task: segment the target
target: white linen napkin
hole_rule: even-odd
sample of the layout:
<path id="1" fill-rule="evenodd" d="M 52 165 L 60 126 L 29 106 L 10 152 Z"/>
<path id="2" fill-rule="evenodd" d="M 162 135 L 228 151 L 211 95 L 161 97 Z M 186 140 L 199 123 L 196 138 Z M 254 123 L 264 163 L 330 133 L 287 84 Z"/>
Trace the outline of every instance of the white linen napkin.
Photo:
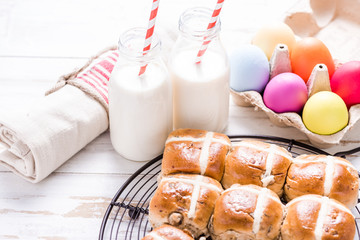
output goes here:
<path id="1" fill-rule="evenodd" d="M 41 181 L 108 128 L 108 81 L 119 56 L 115 45 L 92 57 L 87 64 L 80 69 L 62 77 L 51 90 L 47 92 L 45 97 L 32 108 L 24 112 L 0 112 L 0 165 L 3 165 L 28 181 L 35 183 Z M 159 29 L 165 63 L 177 36 L 176 30 L 169 25 Z"/>
<path id="2" fill-rule="evenodd" d="M 108 112 L 107 83 L 118 56 L 117 52 L 112 49 L 93 58 L 81 69 L 61 78 L 53 89 L 51 89 L 43 99 L 26 111 L 16 112 L 0 112 L 0 164 L 3 165 L 30 182 L 37 183 L 46 177 L 108 128 Z"/>
<path id="3" fill-rule="evenodd" d="M 67 85 L 57 91 L 43 98 L 43 100 L 27 112 L 7 113 L 0 114 L 0 162 L 11 170 L 23 177 L 27 180 L 35 183 L 40 181 L 61 165 L 68 159 L 108 128 L 108 123 L 107 112 L 101 104 L 76 87 Z"/>

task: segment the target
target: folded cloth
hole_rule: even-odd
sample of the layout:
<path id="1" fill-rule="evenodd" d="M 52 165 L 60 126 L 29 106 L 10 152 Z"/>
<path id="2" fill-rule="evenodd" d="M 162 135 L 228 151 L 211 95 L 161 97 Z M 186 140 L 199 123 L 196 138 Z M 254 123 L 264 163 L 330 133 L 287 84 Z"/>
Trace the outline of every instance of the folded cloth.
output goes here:
<path id="1" fill-rule="evenodd" d="M 67 160 L 108 128 L 108 112 L 107 83 L 118 56 L 117 52 L 112 48 L 93 58 L 82 68 L 61 78 L 53 89 L 51 89 L 43 99 L 31 108 L 21 112 L 0 113 L 0 164 L 8 168 L 29 181 L 35 183 L 39 182 L 60 166 Z"/>
<path id="2" fill-rule="evenodd" d="M 87 64 L 78 70 L 61 77 L 54 87 L 47 92 L 45 97 L 37 104 L 25 112 L 11 113 L 0 113 L 0 165 L 3 165 L 30 182 L 37 183 L 46 177 L 108 128 L 108 81 L 119 56 L 115 46 L 105 50 L 89 60 Z M 173 45 L 177 36 L 173 26 L 166 26 L 159 30 L 162 41 L 163 52 L 168 53 Z"/>

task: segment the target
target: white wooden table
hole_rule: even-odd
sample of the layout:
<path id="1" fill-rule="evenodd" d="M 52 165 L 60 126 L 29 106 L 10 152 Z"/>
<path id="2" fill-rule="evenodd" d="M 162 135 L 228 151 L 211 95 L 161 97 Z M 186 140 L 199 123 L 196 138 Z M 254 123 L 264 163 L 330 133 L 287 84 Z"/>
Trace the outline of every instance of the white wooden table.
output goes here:
<path id="1" fill-rule="evenodd" d="M 119 34 L 130 27 L 146 26 L 151 0 L 76 0 L 0 0 L 0 108 L 16 108 L 25 107 L 36 103 L 61 75 L 69 72 L 85 63 L 88 57 L 107 46 L 116 44 Z M 109 137 L 109 132 L 105 132 L 58 169 L 46 179 L 37 184 L 29 183 L 0 166 L 0 239 L 96 239 L 105 210 L 113 196 L 126 179 L 144 163 L 132 162 L 122 158 L 113 150 Z M 281 19 L 284 12 L 294 4 L 295 0 L 227 0 L 222 11 L 222 37 L 225 47 L 229 51 L 238 44 L 249 42 L 252 35 L 259 27 L 270 19 Z M 267 119 L 266 115 L 251 108 L 242 108 L 231 103 L 229 124 L 226 134 L 256 134 L 280 136 L 306 142 L 306 137 L 296 129 L 276 127 Z M 198 6 L 214 7 L 217 1 L 201 0 L 161 0 L 157 25 L 160 30 L 163 25 L 176 31 L 178 17 L 187 7 Z M 360 145 L 359 123 L 340 145 L 326 150 L 332 153 L 341 150 L 346 150 Z M 354 163 L 358 166 L 356 159 L 360 156 L 353 155 Z"/>

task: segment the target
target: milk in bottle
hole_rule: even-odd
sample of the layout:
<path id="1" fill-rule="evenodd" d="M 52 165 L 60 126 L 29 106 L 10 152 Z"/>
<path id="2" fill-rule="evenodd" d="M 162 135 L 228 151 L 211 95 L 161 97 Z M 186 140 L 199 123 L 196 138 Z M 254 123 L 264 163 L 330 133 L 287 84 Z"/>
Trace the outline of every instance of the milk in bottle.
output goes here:
<path id="1" fill-rule="evenodd" d="M 195 8 L 186 11 L 180 18 L 179 25 L 180 35 L 173 49 L 169 62 L 169 69 L 173 85 L 174 103 L 174 128 L 189 128 L 202 129 L 220 132 L 226 128 L 228 119 L 229 103 L 229 66 L 227 56 L 219 38 L 220 24 L 219 20 L 213 29 L 207 30 L 207 25 L 210 19 L 212 10 L 203 8 Z M 211 41 L 199 64 L 196 63 L 196 56 L 205 38 Z"/>
<path id="2" fill-rule="evenodd" d="M 110 77 L 109 90 L 109 107 L 110 129 L 111 142 L 116 151 L 122 156 L 131 160 L 140 161 L 150 160 L 162 153 L 165 142 L 168 135 L 173 130 L 172 111 L 172 90 L 168 72 L 160 57 L 160 41 L 154 34 L 152 46 L 149 52 L 144 56 L 142 50 L 143 41 L 145 38 L 146 29 L 131 29 L 123 34 L 120 38 L 119 43 L 119 51 L 120 57 Z M 148 64 L 145 72 L 142 76 L 138 76 L 140 68 L 144 63 Z"/>

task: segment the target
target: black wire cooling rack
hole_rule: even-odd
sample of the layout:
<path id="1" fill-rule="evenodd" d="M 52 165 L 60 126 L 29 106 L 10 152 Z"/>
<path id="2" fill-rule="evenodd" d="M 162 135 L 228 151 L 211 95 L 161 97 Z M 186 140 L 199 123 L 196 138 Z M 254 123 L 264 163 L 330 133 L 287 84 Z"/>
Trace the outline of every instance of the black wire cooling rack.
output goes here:
<path id="1" fill-rule="evenodd" d="M 133 174 L 120 188 L 110 203 L 103 219 L 99 235 L 99 239 L 139 240 L 141 240 L 152 229 L 148 221 L 148 212 L 149 202 L 157 187 L 157 178 L 161 169 L 162 154 L 146 164 Z M 330 155 L 327 152 L 309 145 L 296 141 L 278 137 L 264 136 L 258 136 L 239 135 L 235 136 L 229 136 L 232 142 L 237 142 L 246 139 L 255 139 L 264 141 L 269 143 L 276 144 L 285 148 L 295 157 L 302 154 L 323 154 Z M 360 203 L 352 211 L 356 219 L 356 223 L 357 233 L 354 239 L 360 240 L 360 233 L 359 229 L 360 219 Z M 345 157 L 360 151 L 360 147 L 347 151 L 334 154 L 334 156 L 338 156 Z"/>

